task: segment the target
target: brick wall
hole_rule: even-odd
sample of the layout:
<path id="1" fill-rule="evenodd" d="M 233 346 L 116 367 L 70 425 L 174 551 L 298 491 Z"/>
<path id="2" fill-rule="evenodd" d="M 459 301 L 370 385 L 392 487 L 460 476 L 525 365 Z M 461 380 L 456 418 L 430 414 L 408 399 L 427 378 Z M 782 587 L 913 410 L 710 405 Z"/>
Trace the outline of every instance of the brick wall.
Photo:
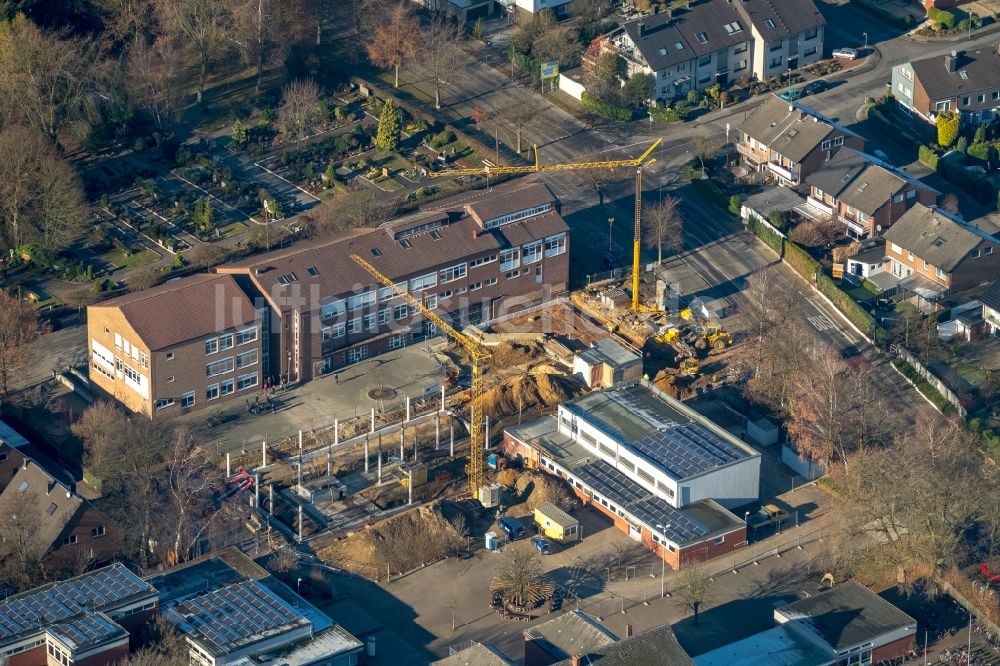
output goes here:
<path id="1" fill-rule="evenodd" d="M 915 642 L 915 635 L 911 635 L 885 645 L 877 647 L 873 650 L 872 659 L 872 663 L 876 664 L 886 660 L 889 660 L 900 657 L 910 650 L 914 648 Z"/>

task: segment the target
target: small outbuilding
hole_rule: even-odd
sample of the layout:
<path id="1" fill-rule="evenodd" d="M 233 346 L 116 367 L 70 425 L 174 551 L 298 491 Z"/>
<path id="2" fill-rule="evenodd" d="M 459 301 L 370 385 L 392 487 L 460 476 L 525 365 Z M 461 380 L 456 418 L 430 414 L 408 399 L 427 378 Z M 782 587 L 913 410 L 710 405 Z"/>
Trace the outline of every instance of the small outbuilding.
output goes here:
<path id="1" fill-rule="evenodd" d="M 578 353 L 574 358 L 573 373 L 580 378 L 591 388 L 609 388 L 619 383 L 637 380 L 642 376 L 642 357 L 637 351 L 628 348 L 613 338 L 609 337 L 598 340 L 589 348 Z"/>
<path id="2" fill-rule="evenodd" d="M 566 543 L 578 540 L 581 536 L 579 521 L 551 503 L 545 503 L 534 509 L 534 520 L 540 531 L 545 537 L 560 543 Z"/>

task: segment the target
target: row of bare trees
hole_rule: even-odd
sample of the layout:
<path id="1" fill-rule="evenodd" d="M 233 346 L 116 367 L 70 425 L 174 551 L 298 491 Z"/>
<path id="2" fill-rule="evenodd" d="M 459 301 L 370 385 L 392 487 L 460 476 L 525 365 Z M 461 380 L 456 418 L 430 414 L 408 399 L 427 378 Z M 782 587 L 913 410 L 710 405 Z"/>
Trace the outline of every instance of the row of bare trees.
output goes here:
<path id="1" fill-rule="evenodd" d="M 123 557 L 144 569 L 152 561 L 183 562 L 205 542 L 214 547 L 226 544 L 239 530 L 246 517 L 246 504 L 239 502 L 220 503 L 217 498 L 224 484 L 216 469 L 204 457 L 192 432 L 182 428 L 171 430 L 141 417 L 129 418 L 116 406 L 106 402 L 98 402 L 83 413 L 72 430 L 84 443 L 84 461 L 87 472 L 101 481 L 101 508 L 123 528 L 126 536 Z"/>

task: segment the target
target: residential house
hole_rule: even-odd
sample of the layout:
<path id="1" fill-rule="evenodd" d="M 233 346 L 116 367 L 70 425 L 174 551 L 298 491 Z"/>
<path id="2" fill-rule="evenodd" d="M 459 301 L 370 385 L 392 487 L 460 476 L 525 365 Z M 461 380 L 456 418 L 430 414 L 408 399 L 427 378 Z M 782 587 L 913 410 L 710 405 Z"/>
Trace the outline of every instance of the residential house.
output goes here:
<path id="1" fill-rule="evenodd" d="M 927 206 L 935 205 L 939 193 L 918 180 L 882 161 L 856 150 L 844 148 L 804 179 L 811 189 L 807 203 L 845 224 L 849 236 L 859 239 L 875 236 L 887 229 L 917 202 Z"/>
<path id="2" fill-rule="evenodd" d="M 901 108 L 931 123 L 935 122 L 938 113 L 945 110 L 958 111 L 963 122 L 977 124 L 992 121 L 1000 107 L 1000 46 L 972 51 L 954 51 L 949 54 L 910 62 L 894 67 L 892 74 L 892 92 Z"/>
<path id="3" fill-rule="evenodd" d="M 644 72 L 655 76 L 655 98 L 668 99 L 684 96 L 691 90 L 703 90 L 717 83 L 724 84 L 743 76 L 764 80 L 822 59 L 825 21 L 812 0 L 784 0 L 780 3 L 769 0 L 705 0 L 690 3 L 687 9 L 676 8 L 664 10 L 628 23 L 612 39 L 626 63 L 628 73 Z"/>
<path id="4" fill-rule="evenodd" d="M 305 381 L 389 350 L 397 349 L 437 334 L 437 329 L 391 289 L 383 286 L 351 258 L 353 254 L 363 257 L 403 289 L 420 296 L 427 307 L 464 325 L 537 303 L 567 290 L 569 229 L 559 212 L 558 201 L 544 184 L 519 181 L 485 190 L 477 190 L 427 205 L 424 210 L 376 228 L 353 229 L 316 242 L 301 244 L 217 267 L 214 274 L 196 275 L 88 307 L 88 326 L 91 378 L 95 387 L 133 411 L 158 419 L 248 396 L 265 383 Z"/>
<path id="5" fill-rule="evenodd" d="M 986 330 L 991 334 L 1000 338 L 1000 278 L 997 278 L 992 284 L 979 298 L 983 308 L 982 313 L 982 317 L 985 323 Z"/>
<path id="6" fill-rule="evenodd" d="M 520 25 L 531 22 L 539 13 L 546 10 L 552 13 L 557 20 L 568 18 L 571 10 L 573 0 L 500 0 L 501 4 L 505 6 L 509 13 L 512 9 L 515 23 Z"/>
<path id="7" fill-rule="evenodd" d="M 781 185 L 798 185 L 844 147 L 863 150 L 865 141 L 862 137 L 800 103 L 783 100 L 777 95 L 771 95 L 737 126 L 736 143 L 737 150 L 747 164 L 758 171 L 771 174 Z"/>
<path id="8" fill-rule="evenodd" d="M 411 0 L 432 12 L 444 12 L 454 17 L 460 23 L 471 25 L 477 20 L 492 17 L 495 9 L 495 0 Z"/>
<path id="9" fill-rule="evenodd" d="M 566 479 L 579 499 L 610 518 L 617 527 L 677 568 L 727 553 L 746 546 L 746 523 L 727 509 L 757 500 L 759 488 L 760 453 L 644 380 L 598 392 L 558 406 L 557 412 L 504 430 L 504 452 L 530 466 Z"/>
<path id="10" fill-rule="evenodd" d="M 859 283 L 865 279 L 870 279 L 884 272 L 888 265 L 888 259 L 886 255 L 884 238 L 874 238 L 865 241 L 857 253 L 846 258 L 845 276 Z"/>
<path id="11" fill-rule="evenodd" d="M 618 642 L 619 638 L 591 616 L 575 609 L 524 631 L 524 647 L 525 655 L 524 666 L 550 666 L 555 663 L 575 656 L 580 657 L 584 663 L 601 649 Z"/>
<path id="12" fill-rule="evenodd" d="M 258 388 L 267 369 L 262 344 L 266 320 L 259 318 L 252 301 L 230 275 L 203 274 L 180 279 L 149 289 L 101 302 L 88 307 L 88 330 L 91 384 L 97 391 L 115 399 L 132 411 L 157 420 L 208 405 L 245 397 Z"/>
<path id="13" fill-rule="evenodd" d="M 917 621 L 858 582 L 846 582 L 830 589 L 780 607 L 773 611 L 775 627 L 697 656 L 693 662 L 698 666 L 762 666 L 774 664 L 794 664 L 800 666 L 832 666 L 846 664 L 870 665 L 900 659 L 914 648 Z"/>
<path id="14" fill-rule="evenodd" d="M 55 570 L 75 568 L 79 563 L 111 561 L 120 550 L 124 535 L 120 527 L 105 514 L 75 492 L 74 487 L 63 484 L 33 461 L 4 446 L 0 450 L 0 465 L 7 465 L 12 475 L 0 479 L 0 521 L 5 527 L 4 534 L 8 540 L 14 540 L 18 549 L 23 548 L 28 557 L 40 562 L 44 561 L 49 568 Z M 14 459 L 20 459 L 20 466 L 9 465 Z"/>
<path id="15" fill-rule="evenodd" d="M 972 222 L 966 222 L 938 208 L 916 204 L 884 233 L 891 274 L 897 278 L 901 287 L 931 300 L 945 294 L 954 293 L 991 281 L 1000 275 L 1000 228 L 985 218 Z"/>
<path id="16" fill-rule="evenodd" d="M 0 603 L 0 661 L 7 666 L 52 666 L 74 664 L 86 666 L 109 666 L 119 663 L 129 652 L 129 632 L 136 632 L 156 613 L 158 605 L 157 590 L 139 578 L 122 564 L 117 563 L 65 580 L 47 584 L 7 598 Z"/>

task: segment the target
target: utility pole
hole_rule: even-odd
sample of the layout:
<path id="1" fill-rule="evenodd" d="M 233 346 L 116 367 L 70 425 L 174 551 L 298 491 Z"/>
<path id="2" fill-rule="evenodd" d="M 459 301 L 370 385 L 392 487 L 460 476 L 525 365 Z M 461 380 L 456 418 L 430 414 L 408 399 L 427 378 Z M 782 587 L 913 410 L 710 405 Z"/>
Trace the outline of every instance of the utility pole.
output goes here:
<path id="1" fill-rule="evenodd" d="M 453 460 L 455 454 L 454 451 L 455 436 L 454 429 L 454 422 L 452 421 L 450 425 L 450 456 Z"/>

